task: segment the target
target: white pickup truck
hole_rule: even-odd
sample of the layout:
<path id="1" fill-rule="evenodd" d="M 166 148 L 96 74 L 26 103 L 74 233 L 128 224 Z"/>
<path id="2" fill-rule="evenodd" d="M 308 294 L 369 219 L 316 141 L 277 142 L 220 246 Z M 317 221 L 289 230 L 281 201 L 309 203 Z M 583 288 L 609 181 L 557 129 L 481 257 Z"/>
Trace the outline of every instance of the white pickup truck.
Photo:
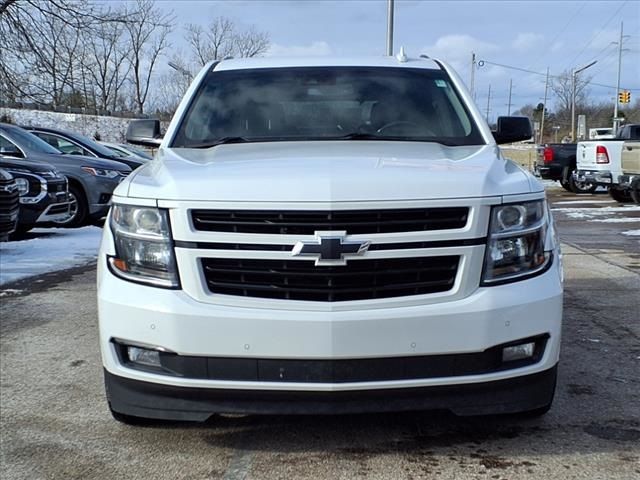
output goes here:
<path id="1" fill-rule="evenodd" d="M 502 156 L 497 144 L 530 138 L 531 122 L 523 117 L 501 117 L 492 134 L 459 77 L 443 61 L 412 58 L 258 59 L 226 60 L 207 65 L 194 80 L 161 141 L 155 121 L 132 122 L 127 141 L 160 146 L 156 158 L 130 175 L 115 191 L 98 261 L 98 294 L 100 339 L 108 403 L 116 420 L 134 424 L 149 418 L 201 421 L 217 413 L 334 413 L 442 409 L 465 415 L 547 411 L 553 400 L 560 347 L 563 288 L 559 245 L 543 187 L 534 176 Z"/>
<path id="2" fill-rule="evenodd" d="M 577 146 L 576 158 L 577 162 L 577 170 L 574 174 L 576 181 L 583 182 L 609 187 L 609 191 L 612 198 L 619 202 L 631 202 L 630 189 L 619 182 L 619 178 L 622 174 L 622 151 L 624 142 L 631 140 L 640 140 L 640 124 L 629 124 L 621 127 L 618 131 L 615 138 L 610 140 L 604 139 L 589 141 L 579 142 Z"/>

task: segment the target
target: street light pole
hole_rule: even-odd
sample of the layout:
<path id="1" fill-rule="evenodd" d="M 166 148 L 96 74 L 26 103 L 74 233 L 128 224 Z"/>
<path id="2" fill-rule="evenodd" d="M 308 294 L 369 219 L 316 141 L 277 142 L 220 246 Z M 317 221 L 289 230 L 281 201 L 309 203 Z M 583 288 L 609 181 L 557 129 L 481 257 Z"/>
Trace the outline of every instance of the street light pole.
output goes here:
<path id="1" fill-rule="evenodd" d="M 547 97 L 549 81 L 549 67 L 547 67 L 546 79 L 545 84 L 545 91 L 544 95 L 542 112 L 541 125 L 540 130 L 539 143 L 543 144 L 544 133 L 544 129 L 545 117 L 547 102 Z"/>
<path id="2" fill-rule="evenodd" d="M 179 73 L 183 75 L 189 82 L 191 81 L 192 77 L 191 73 L 187 71 L 187 70 L 175 63 L 171 61 L 167 62 L 168 66 L 175 70 Z"/>
<path id="3" fill-rule="evenodd" d="M 393 56 L 393 47 L 394 13 L 394 0 L 388 0 L 388 11 L 387 34 L 387 45 L 386 43 L 387 51 L 387 56 Z"/>
<path id="4" fill-rule="evenodd" d="M 576 86 L 577 74 L 596 64 L 598 60 L 594 60 L 594 61 L 587 65 L 578 69 L 572 69 L 572 86 L 571 119 L 571 138 L 574 144 L 576 140 L 575 119 L 576 95 Z"/>
<path id="5" fill-rule="evenodd" d="M 620 37 L 618 47 L 618 66 L 617 75 L 616 92 L 614 102 L 613 134 L 616 135 L 619 124 L 618 119 L 618 108 L 620 88 L 621 66 L 622 55 L 623 35 L 623 22 L 621 22 Z"/>

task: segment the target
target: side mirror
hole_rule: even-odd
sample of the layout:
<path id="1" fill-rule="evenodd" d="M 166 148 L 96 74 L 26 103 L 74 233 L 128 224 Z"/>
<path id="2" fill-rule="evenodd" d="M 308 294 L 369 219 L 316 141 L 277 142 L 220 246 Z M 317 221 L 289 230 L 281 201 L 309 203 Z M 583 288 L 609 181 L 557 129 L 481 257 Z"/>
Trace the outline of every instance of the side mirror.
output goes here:
<path id="1" fill-rule="evenodd" d="M 496 130 L 492 132 L 495 140 L 497 144 L 502 144 L 511 143 L 519 141 L 528 140 L 533 136 L 533 131 L 530 119 L 528 117 L 510 116 L 501 116 L 503 117 L 498 117 Z"/>
<path id="2" fill-rule="evenodd" d="M 162 138 L 160 131 L 160 121 L 156 119 L 140 119 L 129 122 L 126 135 L 126 140 L 128 143 L 156 148 L 161 144 Z"/>

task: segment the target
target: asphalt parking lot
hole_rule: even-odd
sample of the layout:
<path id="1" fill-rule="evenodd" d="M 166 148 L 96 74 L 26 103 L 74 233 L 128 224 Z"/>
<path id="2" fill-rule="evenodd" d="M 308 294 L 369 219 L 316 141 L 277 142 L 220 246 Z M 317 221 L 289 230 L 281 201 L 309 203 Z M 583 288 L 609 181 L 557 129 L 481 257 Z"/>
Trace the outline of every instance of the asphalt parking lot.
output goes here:
<path id="1" fill-rule="evenodd" d="M 552 410 L 542 418 L 458 418 L 442 412 L 328 417 L 236 416 L 215 417 L 203 425 L 173 424 L 139 428 L 123 426 L 111 418 L 104 398 L 95 301 L 95 267 L 90 265 L 0 286 L 0 363 L 1 479 L 352 479 L 356 478 L 387 479 L 640 479 L 640 208 L 613 203 L 606 194 L 577 196 L 553 187 L 549 194 L 563 244 L 566 281 L 563 339 L 558 390 Z"/>

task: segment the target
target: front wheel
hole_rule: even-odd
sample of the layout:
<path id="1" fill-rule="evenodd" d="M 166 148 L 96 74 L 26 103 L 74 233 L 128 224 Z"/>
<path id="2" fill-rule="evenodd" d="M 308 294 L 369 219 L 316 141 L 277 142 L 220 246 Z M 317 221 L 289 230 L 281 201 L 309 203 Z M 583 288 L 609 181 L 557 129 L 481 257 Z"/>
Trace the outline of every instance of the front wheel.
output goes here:
<path id="1" fill-rule="evenodd" d="M 616 201 L 620 203 L 629 203 L 633 201 L 632 194 L 630 189 L 622 189 L 611 187 L 609 192 L 611 197 Z"/>
<path id="2" fill-rule="evenodd" d="M 86 197 L 81 189 L 74 185 L 69 185 L 70 212 L 70 216 L 64 220 L 53 222 L 56 226 L 63 227 L 70 227 L 70 228 L 83 226 L 88 214 L 88 205 Z"/>
<path id="3" fill-rule="evenodd" d="M 560 185 L 561 183 L 562 188 L 569 192 L 573 192 L 571 188 L 571 185 L 569 181 L 560 180 Z"/>
<path id="4" fill-rule="evenodd" d="M 630 195 L 632 199 L 636 204 L 640 204 L 640 185 L 633 188 L 630 191 Z"/>

